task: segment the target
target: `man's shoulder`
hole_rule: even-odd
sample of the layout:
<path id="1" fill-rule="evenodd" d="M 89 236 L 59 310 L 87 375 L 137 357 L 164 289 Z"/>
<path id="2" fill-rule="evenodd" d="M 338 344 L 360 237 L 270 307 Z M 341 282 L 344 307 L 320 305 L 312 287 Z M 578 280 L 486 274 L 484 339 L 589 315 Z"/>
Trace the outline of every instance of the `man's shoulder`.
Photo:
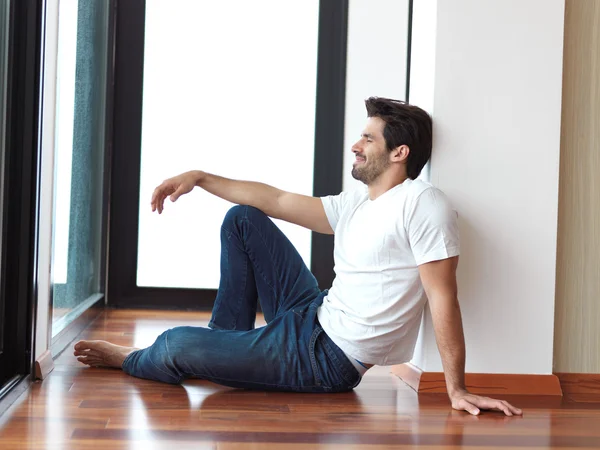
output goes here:
<path id="1" fill-rule="evenodd" d="M 443 194 L 443 192 L 432 184 L 426 181 L 419 179 L 411 180 L 406 191 L 407 196 L 415 199 L 419 197 L 426 192 Z"/>
<path id="2" fill-rule="evenodd" d="M 419 205 L 423 206 L 427 205 L 429 207 L 436 209 L 452 208 L 451 202 L 445 193 L 441 189 L 426 181 L 418 179 L 412 181 L 407 192 L 408 202 L 413 208 Z"/>

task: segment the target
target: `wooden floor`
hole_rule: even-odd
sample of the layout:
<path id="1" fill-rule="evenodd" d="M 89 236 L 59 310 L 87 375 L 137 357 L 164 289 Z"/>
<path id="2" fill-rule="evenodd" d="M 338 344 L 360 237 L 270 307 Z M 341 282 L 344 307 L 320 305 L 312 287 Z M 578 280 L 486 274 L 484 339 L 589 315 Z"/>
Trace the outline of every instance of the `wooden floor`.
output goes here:
<path id="1" fill-rule="evenodd" d="M 55 361 L 56 369 L 44 382 L 36 384 L 18 400 L 0 420 L 0 449 L 168 449 L 173 450 L 192 449 L 370 449 L 375 450 L 393 448 L 452 449 L 466 448 L 483 450 L 517 448 L 600 449 L 600 398 L 585 397 L 567 398 L 514 397 L 509 399 L 524 410 L 524 417 L 505 417 L 497 413 L 484 413 L 478 417 L 451 410 L 446 396 L 431 394 L 418 396 L 385 368 L 373 368 L 354 392 L 345 394 L 314 394 L 270 393 L 234 390 L 197 380 L 174 386 L 132 378 L 116 370 L 86 368 L 77 362 L 68 350 Z M 123 345 L 148 346 L 164 329 L 183 324 L 206 325 L 208 316 L 196 313 L 143 311 L 106 311 L 81 337 L 110 340 Z"/>

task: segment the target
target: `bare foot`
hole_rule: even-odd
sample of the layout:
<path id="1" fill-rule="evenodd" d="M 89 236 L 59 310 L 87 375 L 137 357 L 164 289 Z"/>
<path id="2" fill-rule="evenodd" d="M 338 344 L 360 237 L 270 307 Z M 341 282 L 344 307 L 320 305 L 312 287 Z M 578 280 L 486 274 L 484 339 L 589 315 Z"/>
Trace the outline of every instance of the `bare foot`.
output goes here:
<path id="1" fill-rule="evenodd" d="M 121 369 L 125 359 L 129 354 L 138 349 L 133 347 L 128 347 L 116 345 L 105 341 L 97 340 L 92 340 L 88 341 L 82 340 L 75 344 L 74 349 L 74 354 L 79 362 L 94 367 L 109 367 Z"/>

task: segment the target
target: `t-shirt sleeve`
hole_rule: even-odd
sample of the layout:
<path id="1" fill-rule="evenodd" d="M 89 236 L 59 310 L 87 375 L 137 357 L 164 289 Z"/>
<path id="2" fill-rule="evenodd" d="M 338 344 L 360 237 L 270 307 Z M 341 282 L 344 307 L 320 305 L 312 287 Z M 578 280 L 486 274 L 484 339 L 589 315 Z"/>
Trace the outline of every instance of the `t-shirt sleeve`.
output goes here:
<path id="1" fill-rule="evenodd" d="M 347 192 L 343 192 L 339 194 L 321 197 L 321 199 L 327 218 L 332 229 L 335 234 L 336 227 L 343 210 L 345 202 L 348 196 Z"/>
<path id="2" fill-rule="evenodd" d="M 459 255 L 460 249 L 457 213 L 452 207 L 448 199 L 439 189 L 429 188 L 418 197 L 406 220 L 409 241 L 417 266 L 430 262 L 445 259 Z"/>

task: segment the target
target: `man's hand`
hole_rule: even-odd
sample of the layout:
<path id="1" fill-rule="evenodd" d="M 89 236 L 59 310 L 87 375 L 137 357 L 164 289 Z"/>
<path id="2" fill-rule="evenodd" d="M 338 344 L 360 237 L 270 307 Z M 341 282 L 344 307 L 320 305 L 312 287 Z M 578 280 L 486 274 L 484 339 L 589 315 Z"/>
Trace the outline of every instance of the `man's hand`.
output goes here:
<path id="1" fill-rule="evenodd" d="M 164 208 L 164 202 L 168 195 L 172 202 L 176 201 L 180 196 L 189 193 L 196 185 L 198 178 L 198 172 L 194 171 L 190 171 L 166 180 L 162 183 L 154 190 L 151 201 L 152 212 L 157 210 L 160 215 Z"/>
<path id="2" fill-rule="evenodd" d="M 466 411 L 473 415 L 479 415 L 481 409 L 486 410 L 495 410 L 504 412 L 507 416 L 522 415 L 522 410 L 519 409 L 513 406 L 508 402 L 472 394 L 465 390 L 450 396 L 453 409 Z"/>
<path id="3" fill-rule="evenodd" d="M 509 416 L 522 414 L 521 410 L 504 401 L 489 398 L 471 394 L 465 388 L 465 347 L 460 309 L 457 294 L 456 271 L 458 263 L 458 256 L 419 265 L 420 276 L 429 301 L 435 333 L 443 364 L 448 392 L 454 409 L 467 411 L 474 415 L 478 415 L 481 409 L 488 409 L 501 411 Z"/>

